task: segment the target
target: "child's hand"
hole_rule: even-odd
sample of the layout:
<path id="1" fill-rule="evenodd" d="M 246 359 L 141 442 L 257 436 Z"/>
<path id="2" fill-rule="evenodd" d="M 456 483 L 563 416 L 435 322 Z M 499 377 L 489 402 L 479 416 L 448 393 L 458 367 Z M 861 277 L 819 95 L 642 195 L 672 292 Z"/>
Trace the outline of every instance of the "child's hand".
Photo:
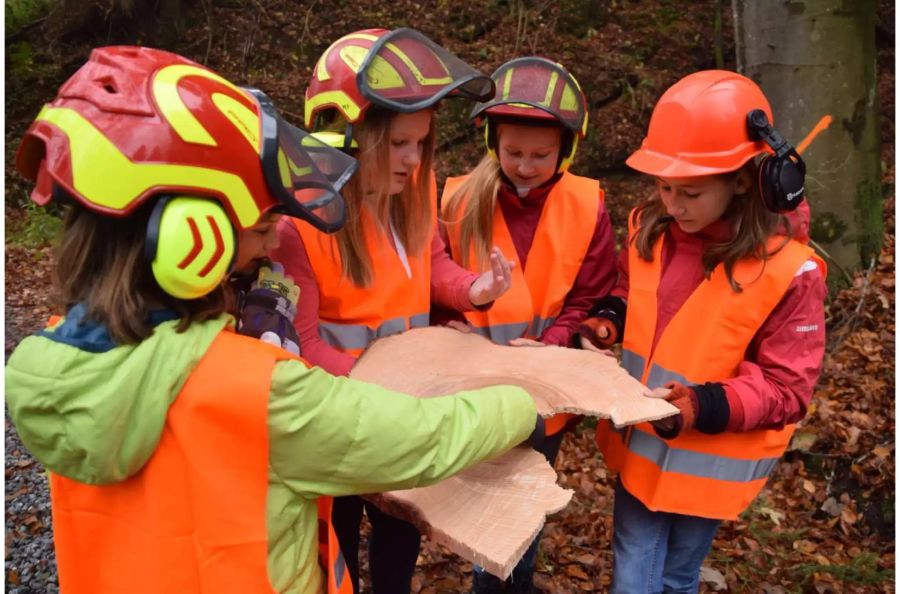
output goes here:
<path id="1" fill-rule="evenodd" d="M 299 289 L 290 277 L 284 277 L 282 265 L 275 263 L 270 266 L 265 265 L 260 268 L 257 279 L 244 299 L 238 317 L 237 333 L 256 338 L 282 348 L 296 355 L 300 354 L 299 338 L 293 325 L 299 294 Z"/>
<path id="2" fill-rule="evenodd" d="M 657 433 L 665 439 L 673 439 L 683 432 L 693 428 L 697 415 L 698 404 L 696 394 L 692 388 L 674 382 L 668 384 L 663 388 L 656 388 L 646 395 L 651 398 L 662 398 L 674 405 L 678 409 L 680 414 L 651 422 Z"/>
<path id="3" fill-rule="evenodd" d="M 578 343 L 581 347 L 590 350 L 604 350 L 608 349 L 616 343 L 618 338 L 618 332 L 615 323 L 611 320 L 604 317 L 592 317 L 584 320 L 577 328 L 576 332 L 580 339 Z"/>
<path id="4" fill-rule="evenodd" d="M 469 291 L 469 301 L 477 307 L 492 302 L 507 292 L 511 283 L 511 272 L 515 265 L 514 261 L 506 259 L 499 247 L 494 246 L 490 253 L 491 270 L 482 273 L 471 285 Z"/>

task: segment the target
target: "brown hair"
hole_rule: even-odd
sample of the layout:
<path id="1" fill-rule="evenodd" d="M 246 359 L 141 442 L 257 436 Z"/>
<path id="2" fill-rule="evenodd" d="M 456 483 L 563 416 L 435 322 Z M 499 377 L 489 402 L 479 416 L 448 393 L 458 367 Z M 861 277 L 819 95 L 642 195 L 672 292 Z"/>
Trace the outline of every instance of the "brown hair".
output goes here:
<path id="1" fill-rule="evenodd" d="M 204 297 L 193 300 L 180 300 L 165 293 L 156 282 L 144 253 L 147 223 L 151 210 L 149 203 L 127 218 L 114 218 L 101 215 L 77 206 L 70 207 L 65 217 L 61 239 L 56 251 L 55 282 L 66 309 L 80 303 L 86 304 L 88 318 L 105 326 L 113 340 L 120 344 L 135 344 L 147 338 L 154 332 L 148 316 L 153 309 L 167 308 L 176 312 L 182 318 L 176 330 L 183 332 L 193 323 L 214 318 L 232 309 L 233 296 L 223 284 Z"/>
<path id="2" fill-rule="evenodd" d="M 706 279 L 719 264 L 723 263 L 726 276 L 735 293 L 742 290 L 740 284 L 733 276 L 734 266 L 740 260 L 751 257 L 765 262 L 785 245 L 791 235 L 790 223 L 785 216 L 773 213 L 766 208 L 760 195 L 758 186 L 759 170 L 755 161 L 751 160 L 738 170 L 720 175 L 729 180 L 745 171 L 751 181 L 747 193 L 734 195 L 723 217 L 731 223 L 732 235 L 726 242 L 709 245 L 702 257 Z M 655 190 L 646 201 L 637 207 L 634 214 L 638 227 L 632 241 L 640 257 L 647 262 L 652 261 L 653 247 L 658 239 L 674 220 L 667 212 L 658 194 Z M 770 252 L 766 240 L 777 232 L 786 234 L 785 241 Z"/>
<path id="3" fill-rule="evenodd" d="M 358 145 L 359 170 L 341 191 L 347 205 L 347 218 L 345 226 L 335 234 L 342 265 L 342 274 L 358 287 L 368 287 L 373 280 L 372 262 L 367 248 L 362 212 L 364 205 L 370 209 L 383 233 L 390 237 L 391 225 L 406 250 L 412 254 L 421 252 L 432 237 L 431 212 L 436 205 L 432 204 L 430 191 L 435 139 L 435 118 L 432 117 L 429 132 L 424 140 L 421 161 L 416 173 L 397 196 L 389 195 L 390 126 L 396 113 L 373 105 L 367 110 L 364 120 L 353 125 L 353 135 Z M 343 132 L 347 122 L 337 117 L 326 129 Z M 366 194 L 365 188 L 370 188 L 370 194 Z"/>
<path id="4" fill-rule="evenodd" d="M 462 266 L 467 267 L 476 264 L 478 270 L 484 270 L 488 267 L 490 250 L 492 246 L 493 217 L 501 182 L 500 165 L 491 155 L 485 155 L 466 180 L 448 199 L 446 212 L 451 213 L 447 219 L 442 219 L 443 224 L 447 227 L 459 225 L 459 236 L 460 254 L 457 255 Z M 475 263 L 469 262 L 470 251 L 474 247 Z M 468 200 L 462 208 L 467 196 Z"/>

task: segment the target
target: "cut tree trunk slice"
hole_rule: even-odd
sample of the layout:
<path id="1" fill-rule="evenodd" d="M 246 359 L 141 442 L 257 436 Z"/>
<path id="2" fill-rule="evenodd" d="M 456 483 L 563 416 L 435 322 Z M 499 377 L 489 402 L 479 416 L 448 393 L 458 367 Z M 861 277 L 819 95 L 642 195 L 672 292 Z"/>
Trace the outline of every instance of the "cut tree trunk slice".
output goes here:
<path id="1" fill-rule="evenodd" d="M 401 392 L 421 397 L 451 394 L 459 391 L 504 384 L 520 386 L 531 394 L 541 415 L 546 417 L 562 411 L 611 419 L 619 427 L 671 416 L 678 412 L 675 407 L 661 399 L 645 397 L 649 390 L 625 371 L 614 358 L 590 351 L 550 346 L 536 347 L 512 347 L 497 345 L 481 336 L 444 327 L 430 327 L 412 330 L 376 341 L 365 352 L 350 373 L 353 378 L 374 383 Z"/>
<path id="2" fill-rule="evenodd" d="M 669 417 L 678 411 L 662 399 L 646 398 L 647 388 L 627 374 L 614 358 L 589 351 L 549 346 L 539 347 L 511 347 L 497 345 L 478 335 L 440 326 L 412 330 L 374 342 L 358 361 L 349 375 L 354 378 L 420 397 L 438 396 L 495 385 L 515 385 L 524 388 L 535 400 L 538 411 L 543 416 L 566 412 L 609 418 L 618 426 Z M 546 516 L 564 508 L 573 493 L 556 485 L 556 473 L 540 453 L 520 446 L 495 459 L 480 464 L 438 484 L 422 488 L 365 496 L 386 512 L 414 523 L 422 532 L 464 558 L 505 579 L 543 526 Z"/>
<path id="3" fill-rule="evenodd" d="M 508 577 L 544 524 L 546 516 L 565 508 L 572 496 L 572 491 L 558 487 L 556 472 L 541 454 L 527 447 L 517 447 L 500 457 L 484 462 L 432 486 L 365 496 L 385 512 L 413 523 L 421 532 L 463 558 L 504 579 Z"/>

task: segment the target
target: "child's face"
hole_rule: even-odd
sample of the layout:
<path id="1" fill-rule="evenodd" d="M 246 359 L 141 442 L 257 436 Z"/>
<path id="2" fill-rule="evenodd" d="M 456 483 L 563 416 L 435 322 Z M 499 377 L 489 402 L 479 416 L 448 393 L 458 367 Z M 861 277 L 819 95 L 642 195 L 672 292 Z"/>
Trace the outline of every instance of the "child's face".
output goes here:
<path id="1" fill-rule="evenodd" d="M 681 229 L 688 233 L 698 232 L 717 220 L 725 213 L 735 194 L 745 193 L 748 188 L 748 177 L 742 173 L 737 175 L 715 175 L 680 178 L 656 178 L 657 189 L 661 200 L 668 214 L 673 217 Z"/>
<path id="2" fill-rule="evenodd" d="M 279 244 L 276 229 L 280 214 L 266 213 L 257 224 L 238 233 L 237 255 L 233 273 L 242 274 L 251 273 L 259 264 L 262 259 L 266 258 L 268 252 L 277 248 Z"/>
<path id="3" fill-rule="evenodd" d="M 533 188 L 544 184 L 556 173 L 561 141 L 561 129 L 553 127 L 539 127 L 504 123 L 498 126 L 498 155 L 501 169 L 508 179 L 518 188 Z"/>
<path id="4" fill-rule="evenodd" d="M 389 128 L 390 154 L 390 174 L 389 195 L 399 194 L 405 187 L 415 170 L 421 163 L 424 143 L 430 131 L 432 115 L 432 110 L 423 110 L 406 114 L 401 113 L 393 117 Z"/>

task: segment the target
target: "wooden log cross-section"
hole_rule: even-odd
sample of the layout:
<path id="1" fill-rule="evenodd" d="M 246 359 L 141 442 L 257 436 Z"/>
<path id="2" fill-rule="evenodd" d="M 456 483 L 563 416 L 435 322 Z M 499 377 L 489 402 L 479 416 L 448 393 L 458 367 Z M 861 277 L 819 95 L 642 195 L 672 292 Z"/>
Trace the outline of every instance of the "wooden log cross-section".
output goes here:
<path id="1" fill-rule="evenodd" d="M 536 347 L 511 347 L 497 345 L 478 335 L 443 327 L 428 327 L 378 340 L 362 355 L 350 374 L 353 378 L 423 398 L 442 395 L 493 385 L 515 385 L 524 388 L 535 400 L 538 412 L 545 417 L 562 411 L 610 419 L 619 427 L 671 416 L 678 410 L 664 400 L 646 397 L 647 388 L 627 374 L 614 358 L 589 351 L 550 346 Z M 485 462 L 431 487 L 366 496 L 387 512 L 413 522 L 422 532 L 464 558 L 505 580 L 543 525 L 547 515 L 563 509 L 573 493 L 556 485 L 556 473 L 542 455 L 526 447 L 518 447 L 498 458 Z"/>

